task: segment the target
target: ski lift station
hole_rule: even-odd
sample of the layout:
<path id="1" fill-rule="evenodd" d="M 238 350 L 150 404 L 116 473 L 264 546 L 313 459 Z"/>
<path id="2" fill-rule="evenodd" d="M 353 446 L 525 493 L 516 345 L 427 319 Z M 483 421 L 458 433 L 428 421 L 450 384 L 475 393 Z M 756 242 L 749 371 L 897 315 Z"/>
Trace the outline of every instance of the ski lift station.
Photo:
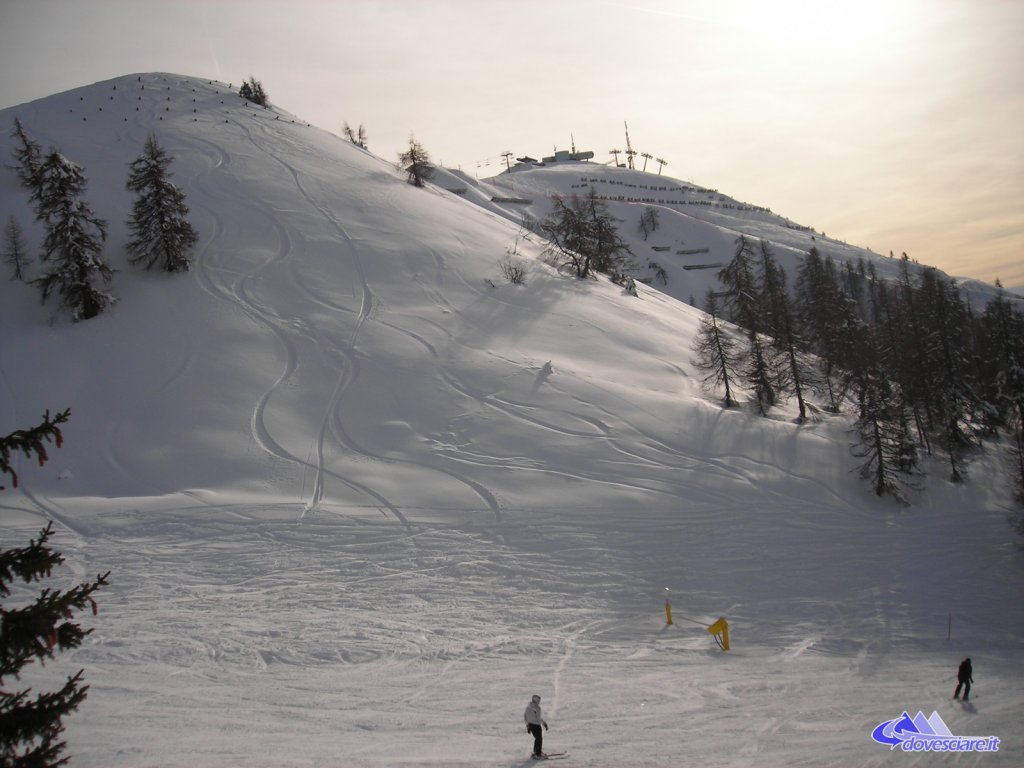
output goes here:
<path id="1" fill-rule="evenodd" d="M 591 160 L 594 156 L 593 151 L 576 151 L 562 150 L 560 151 L 556 150 L 554 155 L 542 159 L 543 164 L 549 164 L 559 162 L 578 161 Z"/>

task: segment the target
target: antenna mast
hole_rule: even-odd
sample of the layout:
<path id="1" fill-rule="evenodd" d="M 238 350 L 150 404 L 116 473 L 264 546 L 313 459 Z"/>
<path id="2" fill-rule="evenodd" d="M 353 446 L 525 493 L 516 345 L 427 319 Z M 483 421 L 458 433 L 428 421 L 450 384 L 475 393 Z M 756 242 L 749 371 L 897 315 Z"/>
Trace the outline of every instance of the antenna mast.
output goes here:
<path id="1" fill-rule="evenodd" d="M 629 169 L 634 169 L 634 165 L 633 158 L 636 153 L 632 148 L 628 131 L 628 123 L 624 120 L 626 143 L 626 153 L 628 160 L 628 165 Z"/>

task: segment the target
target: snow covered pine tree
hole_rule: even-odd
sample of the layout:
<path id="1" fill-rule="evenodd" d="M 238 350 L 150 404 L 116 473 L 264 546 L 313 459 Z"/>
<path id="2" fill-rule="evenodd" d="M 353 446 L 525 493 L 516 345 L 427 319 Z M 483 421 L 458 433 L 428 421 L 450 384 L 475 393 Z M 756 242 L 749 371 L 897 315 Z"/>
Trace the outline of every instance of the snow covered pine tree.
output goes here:
<path id="1" fill-rule="evenodd" d="M 88 686 L 82 685 L 83 670 L 70 677 L 59 691 L 39 694 L 30 700 L 30 688 L 17 691 L 8 689 L 8 680 L 20 678 L 23 667 L 35 658 L 42 662 L 53 657 L 55 650 L 75 649 L 92 630 L 84 630 L 71 620 L 73 611 L 89 607 L 95 615 L 97 608 L 91 594 L 107 583 L 108 572 L 66 591 L 45 589 L 32 602 L 13 608 L 0 604 L 0 762 L 4 767 L 47 768 L 66 764 L 69 758 L 60 756 L 67 745 L 58 739 L 63 730 L 62 717 L 77 709 L 87 695 Z M 54 530 L 51 521 L 27 547 L 0 551 L 0 599 L 11 596 L 10 584 L 17 579 L 30 584 L 50 575 L 53 568 L 63 562 L 63 556 L 46 545 Z M 18 477 L 9 463 L 12 450 L 36 457 L 41 465 L 48 459 L 44 443 L 53 440 L 59 448 L 61 441 L 60 425 L 70 416 L 67 410 L 52 417 L 46 413 L 42 424 L 28 430 L 18 430 L 0 439 L 0 475 L 9 475 L 16 487 Z"/>
<path id="2" fill-rule="evenodd" d="M 152 134 L 147 137 L 143 154 L 131 163 L 127 189 L 137 193 L 128 225 L 132 238 L 126 247 L 131 264 L 144 264 L 147 270 L 159 262 L 161 269 L 168 272 L 188 271 L 191 263 L 188 252 L 198 239 L 198 235 L 186 218 L 189 210 L 185 202 L 184 193 L 169 181 L 168 167 L 171 160 Z"/>
<path id="3" fill-rule="evenodd" d="M 106 237 L 106 222 L 96 216 L 80 196 L 84 190 L 86 182 L 83 169 L 56 151 L 52 151 L 42 165 L 40 183 L 32 198 L 37 206 L 37 219 L 45 223 L 47 228 L 41 262 L 56 262 L 51 270 L 35 281 L 40 286 L 44 304 L 55 289 L 60 294 L 62 307 L 70 310 L 75 321 L 89 319 L 99 314 L 114 302 L 113 296 L 96 288 L 94 282 L 97 276 L 107 285 L 112 278 L 112 272 L 102 259 L 102 247 Z"/>

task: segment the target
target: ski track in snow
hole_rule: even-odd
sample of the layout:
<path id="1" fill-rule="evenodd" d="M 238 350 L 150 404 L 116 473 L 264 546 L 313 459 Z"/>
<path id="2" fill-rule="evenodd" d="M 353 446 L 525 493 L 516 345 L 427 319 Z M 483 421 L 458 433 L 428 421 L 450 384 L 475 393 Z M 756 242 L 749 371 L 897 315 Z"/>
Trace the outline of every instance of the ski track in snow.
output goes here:
<path id="1" fill-rule="evenodd" d="M 325 207 L 314 199 L 304 187 L 299 174 L 294 168 L 284 164 L 292 176 L 296 187 L 304 199 L 308 201 L 334 229 L 346 244 L 359 275 L 362 297 L 357 322 L 348 341 L 349 359 L 354 361 L 360 329 L 370 317 L 374 304 L 374 297 L 361 262 L 358 251 L 349 235 L 337 218 Z M 348 436 L 341 420 L 339 405 L 347 388 L 354 382 L 359 368 L 353 364 L 351 377 L 340 378 L 328 408 L 318 439 L 318 473 L 315 492 L 309 506 L 314 510 L 323 498 L 323 438 L 328 422 L 341 443 L 365 456 L 381 461 L 385 459 L 357 446 L 356 442 Z M 441 472 L 472 489 L 487 504 L 500 522 L 500 512 L 495 495 L 479 484 L 456 473 L 418 462 L 406 462 L 416 466 Z M 408 521 L 394 508 L 395 515 L 408 527 Z M 417 339 L 415 335 L 401 328 L 401 332 Z"/>
<path id="2" fill-rule="evenodd" d="M 258 267 L 238 274 L 229 287 L 219 287 L 206 262 L 215 260 L 202 259 L 206 286 L 215 296 L 237 304 L 249 315 L 269 329 L 278 339 L 285 351 L 286 362 L 278 378 L 262 395 L 253 412 L 252 429 L 255 439 L 269 454 L 299 464 L 306 463 L 274 440 L 266 426 L 265 413 L 271 399 L 291 378 L 299 364 L 299 353 L 289 334 L 296 330 L 313 340 L 323 354 L 340 356 L 341 362 L 335 387 L 326 405 L 320 427 L 316 436 L 313 489 L 305 506 L 307 512 L 316 510 L 324 499 L 326 476 L 334 477 L 347 486 L 368 496 L 409 528 L 409 522 L 397 505 L 387 500 L 386 496 L 361 483 L 328 470 L 326 466 L 326 438 L 329 431 L 340 446 L 363 457 L 386 463 L 401 463 L 443 474 L 471 490 L 492 513 L 497 521 L 501 520 L 500 504 L 495 494 L 481 484 L 454 470 L 420 462 L 408 461 L 400 462 L 377 455 L 361 446 L 347 431 L 342 420 L 340 406 L 347 390 L 357 381 L 359 369 L 357 351 L 359 332 L 373 314 L 374 298 L 361 263 L 357 247 L 337 218 L 304 187 L 300 173 L 293 167 L 268 151 L 266 155 L 281 165 L 290 176 L 298 193 L 335 232 L 349 256 L 359 280 L 361 298 L 354 327 L 345 343 L 326 349 L 324 341 L 316 337 L 315 329 L 301 328 L 297 321 L 279 317 L 272 309 L 256 303 L 247 287 L 250 282 L 257 280 L 266 269 L 288 259 L 293 248 L 292 238 L 277 219 L 273 210 L 249 200 L 248 205 L 258 208 L 260 217 L 274 225 L 280 244 L 273 256 Z M 383 324 L 420 342 L 429 353 L 434 354 L 430 345 L 414 332 L 392 323 Z M 336 311 L 343 309 L 307 290 L 307 295 L 321 305 Z M 265 152 L 247 127 L 240 125 L 254 146 Z M 231 158 L 223 157 L 216 167 L 228 165 Z M 217 221 L 218 232 L 222 232 L 224 226 Z M 439 304 L 444 304 L 441 294 L 437 294 Z M 211 206 L 209 213 L 217 220 Z"/>
<path id="3" fill-rule="evenodd" d="M 693 472 L 720 474 L 723 478 L 740 477 L 752 485 L 758 476 L 757 465 L 746 471 L 739 464 L 751 462 L 749 457 L 736 455 L 698 456 L 682 451 L 634 424 L 623 420 L 621 412 L 614 418 L 629 432 L 628 439 L 618 440 L 605 421 L 587 415 L 584 411 L 594 409 L 592 404 L 550 382 L 546 384 L 580 403 L 581 413 L 559 412 L 595 427 L 596 431 L 573 430 L 533 416 L 531 412 L 535 410 L 530 404 L 511 401 L 490 393 L 472 389 L 447 371 L 442 374 L 452 388 L 490 407 L 498 409 L 515 419 L 565 437 L 605 439 L 614 450 L 629 458 L 662 470 L 677 470 L 683 468 Z M 455 270 L 455 274 L 463 284 L 479 295 L 490 299 L 491 295 Z M 566 478 L 603 482 L 598 474 L 586 475 L 563 473 Z M 491 463 L 487 457 L 473 457 L 465 455 L 456 460 L 483 465 Z M 653 451 L 653 455 L 645 456 L 623 446 L 641 444 Z M 841 500 L 835 490 L 822 483 L 818 483 L 819 487 L 835 500 Z M 720 495 L 717 500 L 724 503 L 735 501 L 735 497 Z M 649 486 L 635 485 L 630 487 L 642 490 L 656 490 Z M 817 482 L 812 474 L 801 477 L 810 482 Z M 657 300 L 665 301 L 665 297 L 649 291 Z M 435 259 L 443 265 L 443 257 L 435 254 Z M 769 467 L 768 462 L 761 462 L 759 467 Z M 601 409 L 609 417 L 614 416 L 606 409 Z M 635 435 L 642 436 L 642 441 L 635 441 Z M 552 313 L 553 318 L 559 316 L 558 311 Z M 536 467 L 520 467 L 540 471 Z M 465 243 L 460 241 L 464 252 Z M 494 300 L 503 302 L 500 297 Z"/>
<path id="4" fill-rule="evenodd" d="M 297 353 L 294 345 L 272 316 L 261 308 L 254 305 L 245 293 L 245 281 L 259 274 L 263 266 L 245 273 L 238 273 L 220 263 L 220 259 L 208 248 L 202 250 L 197 260 L 199 283 L 212 296 L 240 307 L 248 316 L 271 332 L 284 351 L 285 361 L 282 371 L 271 387 L 265 391 L 256 404 L 251 420 L 251 429 L 254 437 L 264 450 L 278 457 L 294 461 L 299 461 L 273 440 L 265 426 L 263 417 L 269 398 L 293 373 L 297 365 Z M 210 201 L 203 209 L 214 222 L 215 232 L 209 243 L 219 242 L 226 227 Z M 289 248 L 287 237 L 277 226 L 280 242 L 276 260 L 286 257 Z M 220 190 L 216 193 L 206 190 L 201 181 L 199 187 L 211 201 L 225 192 Z M 215 168 L 227 166 L 231 158 L 226 156 Z M 233 278 L 229 283 L 221 282 L 226 275 Z M 267 218 L 268 211 L 262 209 L 261 214 Z"/>
<path id="5" fill-rule="evenodd" d="M 347 382 L 352 378 L 348 372 L 353 366 L 353 351 L 359 328 L 366 318 L 372 305 L 372 295 L 363 279 L 363 297 L 357 323 L 348 340 L 348 347 L 329 345 L 304 323 L 280 317 L 272 310 L 255 302 L 248 294 L 247 283 L 258 278 L 265 269 L 288 258 L 292 250 L 292 243 L 285 227 L 279 222 L 272 208 L 235 196 L 237 201 L 257 209 L 262 220 L 270 222 L 278 234 L 279 246 L 272 258 L 253 269 L 237 274 L 229 286 L 218 285 L 218 277 L 226 271 L 204 252 L 199 260 L 203 286 L 214 296 L 240 306 L 248 315 L 271 331 L 285 351 L 285 364 L 279 376 L 258 400 L 252 415 L 252 433 L 258 444 L 270 454 L 298 465 L 308 466 L 308 462 L 301 459 L 275 441 L 266 425 L 266 410 L 271 399 L 293 375 L 299 363 L 299 352 L 290 335 L 295 332 L 312 341 L 326 358 L 337 356 L 341 358 L 337 380 L 316 436 L 316 455 L 314 484 L 310 499 L 306 504 L 306 511 L 316 509 L 323 498 L 325 477 L 330 476 L 370 499 L 383 511 L 390 513 L 408 530 L 409 525 L 401 511 L 382 494 L 366 485 L 325 468 L 325 441 L 327 432 Z M 298 186 L 308 202 L 328 218 L 347 244 L 347 238 L 340 226 Z M 217 233 L 223 233 L 223 226 L 210 203 L 206 210 L 217 224 Z M 224 157 L 217 167 L 230 164 L 230 157 Z M 293 169 L 285 165 L 287 170 L 298 180 Z M 251 134 L 244 126 L 240 126 L 251 139 Z M 228 195 L 234 187 L 225 186 Z"/>

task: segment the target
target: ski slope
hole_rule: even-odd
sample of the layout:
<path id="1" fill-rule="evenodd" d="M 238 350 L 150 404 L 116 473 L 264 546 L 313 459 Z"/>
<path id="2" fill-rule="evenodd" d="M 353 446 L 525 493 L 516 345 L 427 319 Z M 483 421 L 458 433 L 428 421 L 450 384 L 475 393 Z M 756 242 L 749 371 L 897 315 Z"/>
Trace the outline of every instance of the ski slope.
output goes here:
<path id="1" fill-rule="evenodd" d="M 856 476 L 845 416 L 796 425 L 791 408 L 764 419 L 743 408 L 723 412 L 689 361 L 700 314 L 685 298 L 701 295 L 714 273 L 673 267 L 668 286 L 640 285 L 637 298 L 603 279 L 581 282 L 560 275 L 538 258 L 544 244 L 520 231 L 515 205 L 494 204 L 493 197 L 544 197 L 593 177 L 597 184 L 637 183 L 637 173 L 598 166 L 530 169 L 480 183 L 447 171 L 424 191 L 409 186 L 394 165 L 282 110 L 247 107 L 224 83 L 161 73 L 118 78 L 0 112 L 0 126 L 20 118 L 30 135 L 82 165 L 90 182 L 85 198 L 110 224 L 106 253 L 119 303 L 104 316 L 73 326 L 22 284 L 0 283 L 0 434 L 37 423 L 44 409 L 72 408 L 64 445 L 44 468 L 20 463 L 21 487 L 0 493 L 0 544 L 20 547 L 51 518 L 68 565 L 54 579 L 60 587 L 112 569 L 88 643 L 24 678 L 39 688 L 83 667 L 90 697 L 65 724 L 75 766 L 404 766 L 505 767 L 531 765 L 522 712 L 532 693 L 543 696 L 547 748 L 570 751 L 569 766 L 706 766 L 933 765 L 945 756 L 893 753 L 870 739 L 874 727 L 903 713 L 938 712 L 954 734 L 1001 737 L 999 753 L 960 755 L 956 765 L 1018 765 L 1024 758 L 1018 723 L 1024 699 L 1024 562 L 999 450 L 978 454 L 965 486 L 947 484 L 941 461 L 907 509 L 876 498 Z M 126 264 L 127 170 L 151 130 L 166 150 L 200 236 L 193 271 L 180 277 L 143 272 Z M 674 249 L 705 246 L 729 254 L 737 231 L 776 238 L 777 252 L 796 255 L 812 234 L 764 211 L 694 206 L 665 214 L 660 235 Z M 11 169 L 0 170 L 1 211 L 18 218 L 36 251 L 40 234 Z M 976 702 L 966 707 L 950 700 L 960 658 L 974 659 Z M 512 250 L 528 264 L 525 286 L 505 283 L 498 263 Z M 729 621 L 732 651 L 722 652 L 705 628 L 721 616 Z M 13 141 L 4 130 L 0 153 L 9 159 Z M 624 222 L 637 204 L 617 200 Z"/>

